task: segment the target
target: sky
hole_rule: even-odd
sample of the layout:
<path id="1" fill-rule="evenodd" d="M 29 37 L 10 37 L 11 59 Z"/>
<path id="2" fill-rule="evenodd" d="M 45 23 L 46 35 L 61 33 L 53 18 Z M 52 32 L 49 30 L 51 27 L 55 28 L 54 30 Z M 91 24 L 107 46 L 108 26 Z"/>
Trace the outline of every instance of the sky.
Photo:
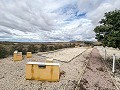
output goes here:
<path id="1" fill-rule="evenodd" d="M 117 9 L 120 9 L 120 0 L 0 0 L 0 41 L 9 41 L 28 42 L 52 42 L 69 41 L 73 40 L 80 41 L 96 41 L 95 38 L 94 28 L 98 25 L 99 25 L 99 21 L 103 18 L 104 18 L 104 13 L 107 12 Z"/>

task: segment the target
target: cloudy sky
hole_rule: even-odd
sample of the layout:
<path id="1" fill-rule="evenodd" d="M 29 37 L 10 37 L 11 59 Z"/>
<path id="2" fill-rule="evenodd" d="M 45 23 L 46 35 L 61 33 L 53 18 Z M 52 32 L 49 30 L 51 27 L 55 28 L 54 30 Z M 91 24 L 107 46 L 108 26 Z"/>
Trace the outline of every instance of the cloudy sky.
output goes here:
<path id="1" fill-rule="evenodd" d="M 103 17 L 105 12 L 112 11 L 110 10 L 120 9 L 120 0 L 0 0 L 0 41 L 20 41 L 41 42 L 54 41 L 58 41 L 83 40 L 94 41 L 95 39 L 95 34 L 93 31 L 96 25 L 98 25 L 99 20 Z"/>

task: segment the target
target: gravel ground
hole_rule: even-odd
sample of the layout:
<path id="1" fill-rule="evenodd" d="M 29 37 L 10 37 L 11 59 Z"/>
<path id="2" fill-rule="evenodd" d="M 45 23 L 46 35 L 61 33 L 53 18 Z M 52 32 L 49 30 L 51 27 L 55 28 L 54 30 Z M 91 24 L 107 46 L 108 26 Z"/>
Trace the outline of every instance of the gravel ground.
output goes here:
<path id="1" fill-rule="evenodd" d="M 12 61 L 12 57 L 10 57 L 3 59 L 0 60 L 0 90 L 74 90 L 77 86 L 78 81 L 82 74 L 84 66 L 85 68 L 85 64 L 87 61 L 87 57 L 91 51 L 93 49 L 91 48 L 90 48 L 81 55 L 78 56 L 68 63 L 66 63 L 58 61 L 53 61 L 60 63 L 61 66 L 60 67 L 61 72 L 60 81 L 58 82 L 51 82 L 43 81 L 27 80 L 25 78 L 25 64 L 29 61 L 45 61 L 45 57 L 37 56 L 38 55 L 33 55 L 33 58 L 29 59 L 27 59 L 25 58 L 24 60 L 16 62 Z M 72 54 L 71 52 L 70 55 Z M 73 49 L 74 51 L 74 48 Z"/>
<path id="2" fill-rule="evenodd" d="M 81 88 L 81 90 L 117 90 L 111 78 L 111 77 L 104 66 L 103 61 L 102 63 L 101 57 L 98 50 L 95 48 L 94 48 L 91 53 L 90 59 L 87 66 L 85 70 L 85 72 L 81 80 L 80 86 Z"/>

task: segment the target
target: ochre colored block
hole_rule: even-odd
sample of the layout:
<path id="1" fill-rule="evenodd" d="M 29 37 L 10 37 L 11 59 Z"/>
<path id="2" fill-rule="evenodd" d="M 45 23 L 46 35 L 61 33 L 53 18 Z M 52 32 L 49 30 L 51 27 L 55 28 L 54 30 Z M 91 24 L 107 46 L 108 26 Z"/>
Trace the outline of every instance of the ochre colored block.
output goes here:
<path id="1" fill-rule="evenodd" d="M 59 81 L 60 75 L 60 67 L 59 63 L 50 63 L 36 62 L 28 62 L 26 65 L 26 79 L 29 80 L 36 80 L 51 81 Z"/>
<path id="2" fill-rule="evenodd" d="M 21 61 L 22 59 L 22 52 L 15 51 L 13 56 L 13 60 L 16 61 Z"/>
<path id="3" fill-rule="evenodd" d="M 27 52 L 27 56 L 26 54 L 27 58 L 32 58 L 32 52 Z"/>

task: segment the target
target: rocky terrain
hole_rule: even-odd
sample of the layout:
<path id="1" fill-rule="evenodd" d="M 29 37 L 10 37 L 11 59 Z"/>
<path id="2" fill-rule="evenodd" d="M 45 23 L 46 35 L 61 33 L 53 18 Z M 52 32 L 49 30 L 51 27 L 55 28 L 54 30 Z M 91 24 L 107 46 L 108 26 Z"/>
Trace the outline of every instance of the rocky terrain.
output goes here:
<path id="1" fill-rule="evenodd" d="M 77 52 L 77 56 L 72 57 L 73 58 L 71 61 L 67 62 L 56 61 L 56 59 L 54 62 L 60 63 L 60 70 L 61 72 L 60 77 L 60 81 L 58 82 L 50 82 L 44 81 L 26 80 L 25 77 L 25 66 L 27 62 L 32 61 L 39 61 L 44 62 L 46 59 L 46 57 L 39 56 L 37 55 L 32 55 L 34 56 L 30 59 L 27 59 L 25 58 L 21 61 L 14 62 L 12 58 L 13 57 L 10 57 L 3 59 L 0 60 L 0 89 L 3 90 L 72 90 L 76 89 L 77 86 L 78 88 L 78 82 L 82 76 L 83 71 L 87 61 L 88 61 L 88 57 L 92 49 L 92 48 L 87 49 L 85 48 L 86 51 L 84 53 L 82 48 L 82 50 L 78 49 L 81 51 L 78 53 Z M 69 53 L 69 56 L 72 56 L 73 52 Z M 74 52 L 74 49 L 77 50 L 75 49 L 77 48 L 72 48 Z M 62 55 L 65 57 L 66 59 L 66 55 Z M 61 51 L 58 51 L 59 52 L 61 53 Z M 64 51 L 64 50 L 62 51 L 63 53 Z"/>
<path id="2" fill-rule="evenodd" d="M 111 75 L 109 75 L 102 61 L 101 62 L 102 58 L 99 53 L 100 52 L 102 54 L 100 50 L 100 48 L 98 48 L 99 50 L 88 47 L 78 47 L 80 48 L 75 48 L 63 49 L 52 52 L 46 52 L 42 53 L 40 52 L 36 54 L 33 54 L 33 57 L 28 59 L 24 56 L 24 58 L 22 61 L 18 61 L 14 62 L 12 57 L 4 58 L 5 59 L 0 59 L 0 90 L 117 90 L 113 81 L 111 78 Z M 25 77 L 25 67 L 26 63 L 30 61 L 45 62 L 47 58 L 52 58 L 54 63 L 60 63 L 60 81 L 58 82 L 36 81 L 37 80 L 26 80 Z"/>

